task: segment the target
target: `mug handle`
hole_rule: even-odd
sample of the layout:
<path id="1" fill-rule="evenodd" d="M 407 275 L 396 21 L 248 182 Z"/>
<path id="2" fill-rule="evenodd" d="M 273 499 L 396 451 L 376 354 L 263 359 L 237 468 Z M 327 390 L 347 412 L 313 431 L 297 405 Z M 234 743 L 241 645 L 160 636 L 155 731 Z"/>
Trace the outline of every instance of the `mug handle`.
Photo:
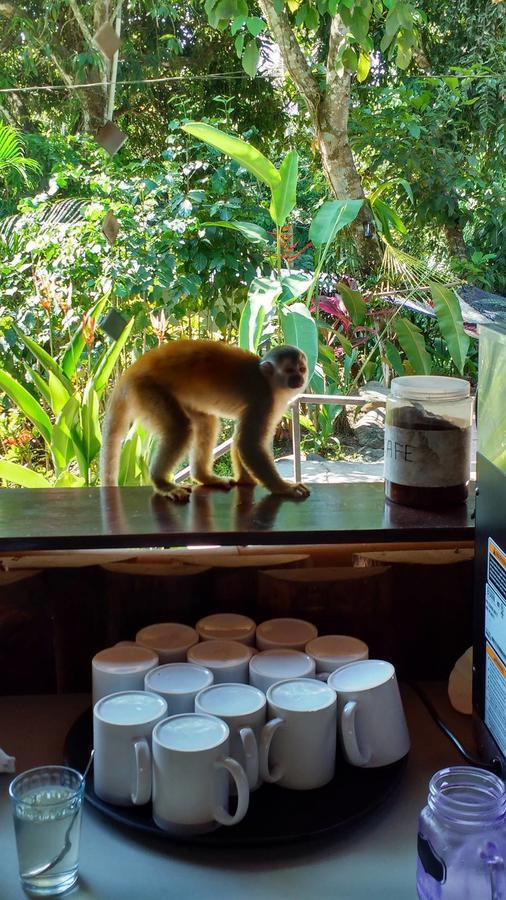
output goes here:
<path id="1" fill-rule="evenodd" d="M 357 701 L 351 700 L 346 703 L 341 714 L 341 730 L 345 753 L 350 763 L 357 766 L 364 766 L 368 764 L 371 757 L 371 753 L 363 754 L 359 747 L 356 732 L 356 712 L 358 708 Z"/>
<path id="2" fill-rule="evenodd" d="M 263 781 L 270 783 L 276 783 L 283 775 L 283 767 L 278 763 L 270 772 L 269 765 L 269 753 L 272 739 L 278 728 L 284 724 L 284 720 L 280 717 L 276 717 L 265 724 L 262 729 L 260 741 L 260 752 L 259 756 L 260 768 L 260 775 Z"/>
<path id="3" fill-rule="evenodd" d="M 215 761 L 214 765 L 215 769 L 224 768 L 231 776 L 235 783 L 237 795 L 237 808 L 235 814 L 231 815 L 221 804 L 216 806 L 214 812 L 214 819 L 219 823 L 223 825 L 230 826 L 239 823 L 247 813 L 249 805 L 249 789 L 248 780 L 244 770 L 238 762 L 229 757 Z"/>
<path id="4" fill-rule="evenodd" d="M 149 746 L 146 739 L 142 738 L 134 743 L 135 761 L 135 774 L 136 782 L 131 794 L 131 800 L 134 805 L 142 805 L 148 802 L 151 797 L 152 782 L 151 769 L 151 755 Z"/>
<path id="5" fill-rule="evenodd" d="M 259 758 L 258 747 L 255 735 L 250 727 L 243 727 L 239 730 L 239 734 L 245 757 L 245 770 L 249 785 L 251 791 L 256 786 L 259 778 Z"/>

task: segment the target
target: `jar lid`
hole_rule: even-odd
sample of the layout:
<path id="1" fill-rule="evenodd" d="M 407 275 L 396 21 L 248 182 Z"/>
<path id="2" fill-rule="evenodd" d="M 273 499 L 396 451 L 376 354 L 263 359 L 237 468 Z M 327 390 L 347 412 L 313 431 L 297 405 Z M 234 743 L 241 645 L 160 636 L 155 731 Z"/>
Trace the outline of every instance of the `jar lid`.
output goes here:
<path id="1" fill-rule="evenodd" d="M 404 376 L 393 379 L 391 383 L 391 394 L 393 398 L 402 399 L 409 399 L 421 401 L 426 400 L 455 400 L 464 399 L 470 396 L 470 383 L 466 380 L 457 378 L 441 376 Z"/>

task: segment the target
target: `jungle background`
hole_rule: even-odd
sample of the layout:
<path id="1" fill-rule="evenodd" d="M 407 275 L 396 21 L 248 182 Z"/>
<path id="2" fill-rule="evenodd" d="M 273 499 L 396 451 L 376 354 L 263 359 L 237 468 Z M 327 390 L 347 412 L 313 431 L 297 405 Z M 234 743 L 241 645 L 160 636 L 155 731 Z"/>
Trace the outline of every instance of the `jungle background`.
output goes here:
<path id="1" fill-rule="evenodd" d="M 0 470 L 1 484 L 78 486 L 97 483 L 102 416 L 116 374 L 148 348 L 180 337 L 223 339 L 258 352 L 279 341 L 298 344 L 308 353 L 315 393 L 354 393 L 366 383 L 412 373 L 459 374 L 476 379 L 477 341 L 464 327 L 454 289 L 466 282 L 499 294 L 506 292 L 505 117 L 505 3 L 488 0 L 215 0 L 163 3 L 152 0 L 49 0 L 15 4 L 0 0 Z M 305 449 L 338 456 L 344 420 L 340 407 L 308 407 L 302 418 Z M 120 479 L 123 484 L 145 484 L 152 439 L 135 423 L 124 442 Z M 111 119 L 126 139 L 113 155 L 101 146 L 101 128 Z M 106 26 L 121 34 L 117 57 L 103 53 L 95 35 Z"/>

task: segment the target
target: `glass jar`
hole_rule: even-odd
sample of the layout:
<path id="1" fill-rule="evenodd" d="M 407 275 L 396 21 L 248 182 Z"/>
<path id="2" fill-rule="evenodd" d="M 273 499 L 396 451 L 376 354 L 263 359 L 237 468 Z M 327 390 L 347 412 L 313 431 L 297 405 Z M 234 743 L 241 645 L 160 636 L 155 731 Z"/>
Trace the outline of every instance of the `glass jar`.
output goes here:
<path id="1" fill-rule="evenodd" d="M 440 770 L 430 779 L 428 802 L 420 814 L 418 840 L 417 889 L 419 900 L 504 900 L 506 896 L 506 881 L 503 862 L 506 854 L 506 789 L 503 781 L 495 775 L 482 769 L 463 766 L 457 766 Z"/>
<path id="2" fill-rule="evenodd" d="M 434 509 L 465 501 L 467 497 L 470 474 L 471 430 L 473 403 L 468 382 L 462 379 L 434 376 L 407 376 L 393 379 L 386 409 L 385 442 L 385 494 L 390 501 L 410 507 Z"/>

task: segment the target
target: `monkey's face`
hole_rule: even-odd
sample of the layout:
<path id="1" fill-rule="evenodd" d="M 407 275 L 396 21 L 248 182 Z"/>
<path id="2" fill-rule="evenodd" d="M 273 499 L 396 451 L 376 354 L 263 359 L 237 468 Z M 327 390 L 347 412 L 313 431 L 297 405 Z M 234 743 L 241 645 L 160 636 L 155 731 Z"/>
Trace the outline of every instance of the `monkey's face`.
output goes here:
<path id="1" fill-rule="evenodd" d="M 287 361 L 283 366 L 282 370 L 287 386 L 291 389 L 304 389 L 307 383 L 307 361 L 305 355 L 301 353 L 297 362 Z"/>
<path id="2" fill-rule="evenodd" d="M 306 388 L 308 377 L 308 370 L 307 359 L 304 352 L 291 348 L 284 354 L 282 348 L 277 348 L 277 352 L 270 354 L 262 363 L 263 372 L 269 379 L 274 389 L 288 390 L 294 392 L 301 392 Z"/>

